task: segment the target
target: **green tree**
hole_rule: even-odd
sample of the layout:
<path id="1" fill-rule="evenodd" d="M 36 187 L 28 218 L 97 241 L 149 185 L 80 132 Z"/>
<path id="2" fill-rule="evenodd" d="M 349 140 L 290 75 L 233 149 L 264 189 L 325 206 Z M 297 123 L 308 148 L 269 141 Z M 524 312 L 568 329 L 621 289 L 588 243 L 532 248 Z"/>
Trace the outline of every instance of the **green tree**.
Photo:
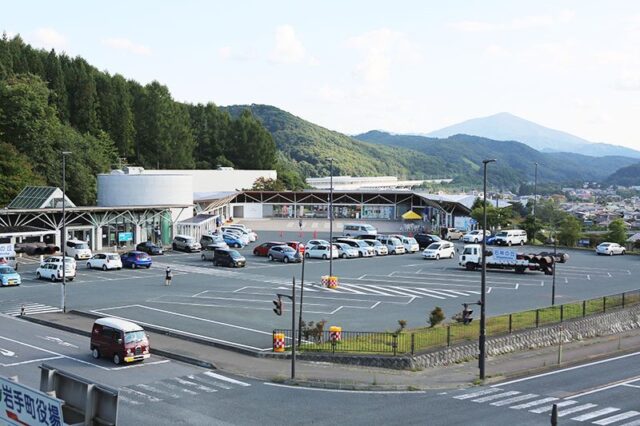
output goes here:
<path id="1" fill-rule="evenodd" d="M 285 189 L 283 184 L 280 181 L 263 177 L 259 177 L 254 183 L 251 190 L 262 191 L 281 191 Z"/>
<path id="2" fill-rule="evenodd" d="M 135 132 L 133 112 L 133 100 L 127 82 L 122 75 L 117 74 L 112 78 L 111 85 L 114 102 L 117 107 L 111 114 L 109 128 L 109 133 L 117 148 L 119 155 L 128 158 L 133 158 L 135 154 L 134 140 Z"/>
<path id="3" fill-rule="evenodd" d="M 0 174 L 2 177 L 0 180 L 0 206 L 6 206 L 25 186 L 32 185 L 42 185 L 45 183 L 43 178 L 33 171 L 32 166 L 32 162 L 26 155 L 22 154 L 11 144 L 0 142 L 0 151 L 2 154 L 0 157 Z"/>
<path id="4" fill-rule="evenodd" d="M 570 215 L 566 215 L 560 224 L 558 236 L 558 240 L 560 244 L 565 245 L 571 247 L 575 246 L 577 242 L 580 237 L 582 229 L 580 221 L 574 217 Z"/>
<path id="5" fill-rule="evenodd" d="M 60 59 L 57 56 L 54 50 L 51 50 L 47 56 L 45 62 L 45 76 L 50 92 L 49 102 L 55 107 L 59 119 L 63 122 L 69 122 L 69 112 L 68 95 Z"/>
<path id="6" fill-rule="evenodd" d="M 237 168 L 246 169 L 272 169 L 275 163 L 276 155 L 276 150 L 275 143 L 271 135 L 252 115 L 250 111 L 246 110 L 231 125 L 232 132 L 230 145 L 224 155 L 235 164 Z"/>
<path id="7" fill-rule="evenodd" d="M 99 127 L 97 115 L 98 99 L 97 101 L 96 83 L 93 74 L 93 69 L 88 65 L 84 59 L 78 57 L 72 60 L 72 66 L 65 77 L 65 83 L 69 90 L 70 116 L 70 123 L 82 133 L 88 132 L 93 134 L 97 134 Z"/>
<path id="8" fill-rule="evenodd" d="M 608 237 L 607 237 L 609 241 L 617 243 L 623 245 L 625 244 L 628 237 L 626 231 L 626 226 L 623 219 L 619 218 L 612 221 L 611 222 L 608 227 L 609 230 Z"/>

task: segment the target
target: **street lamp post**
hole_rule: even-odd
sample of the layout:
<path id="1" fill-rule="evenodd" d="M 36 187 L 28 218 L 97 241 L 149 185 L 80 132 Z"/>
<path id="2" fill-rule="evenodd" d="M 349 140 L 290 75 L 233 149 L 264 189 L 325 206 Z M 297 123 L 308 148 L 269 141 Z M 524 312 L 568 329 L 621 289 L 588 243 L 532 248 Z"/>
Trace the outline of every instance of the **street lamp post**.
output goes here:
<path id="1" fill-rule="evenodd" d="M 62 272 L 61 301 L 61 305 L 63 312 L 66 312 L 66 255 L 65 251 L 66 243 L 66 216 L 65 212 L 66 200 L 66 156 L 72 153 L 69 151 L 62 151 L 62 191 L 63 195 L 62 206 L 62 240 L 61 244 L 62 258 Z"/>
<path id="2" fill-rule="evenodd" d="M 557 232 L 554 232 L 554 252 L 553 263 L 552 290 L 552 306 L 555 306 L 556 280 L 556 271 L 557 239 Z"/>
<path id="3" fill-rule="evenodd" d="M 486 240 L 487 218 L 486 208 L 487 198 L 487 164 L 497 161 L 494 159 L 487 160 L 483 160 L 483 227 L 482 250 L 481 289 L 480 314 L 479 359 L 480 380 L 485 380 L 486 337 L 486 260 L 485 256 L 486 252 Z"/>
<path id="4" fill-rule="evenodd" d="M 534 183 L 534 193 L 533 216 L 533 227 L 534 231 L 532 240 L 534 245 L 535 244 L 536 222 L 536 218 L 537 196 L 537 176 L 538 164 L 539 163 L 535 162 Z"/>
<path id="5" fill-rule="evenodd" d="M 330 184 L 329 207 L 330 233 L 329 238 L 329 277 L 333 276 L 332 270 L 333 248 L 333 158 L 329 158 L 330 162 Z"/>

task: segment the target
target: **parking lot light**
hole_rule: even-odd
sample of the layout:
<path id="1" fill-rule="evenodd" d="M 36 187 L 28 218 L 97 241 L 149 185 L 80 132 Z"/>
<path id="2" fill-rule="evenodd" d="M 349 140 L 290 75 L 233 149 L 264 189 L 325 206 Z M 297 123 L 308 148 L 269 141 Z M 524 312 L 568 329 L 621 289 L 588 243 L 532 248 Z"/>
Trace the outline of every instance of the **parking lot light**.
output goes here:
<path id="1" fill-rule="evenodd" d="M 66 156 L 71 154 L 73 152 L 67 151 L 62 151 L 62 191 L 63 195 L 62 206 L 62 239 L 61 243 L 62 259 L 62 266 L 61 305 L 62 309 L 66 314 L 66 255 L 65 251 L 66 241 L 66 216 L 65 212 L 66 200 Z"/>
<path id="2" fill-rule="evenodd" d="M 486 255 L 486 238 L 482 238 L 482 252 L 481 289 L 480 312 L 479 358 L 479 375 L 481 380 L 485 379 L 486 338 Z M 497 161 L 494 159 L 483 160 L 483 235 L 486 235 L 487 223 L 487 214 L 486 210 L 487 196 L 487 164 Z"/>

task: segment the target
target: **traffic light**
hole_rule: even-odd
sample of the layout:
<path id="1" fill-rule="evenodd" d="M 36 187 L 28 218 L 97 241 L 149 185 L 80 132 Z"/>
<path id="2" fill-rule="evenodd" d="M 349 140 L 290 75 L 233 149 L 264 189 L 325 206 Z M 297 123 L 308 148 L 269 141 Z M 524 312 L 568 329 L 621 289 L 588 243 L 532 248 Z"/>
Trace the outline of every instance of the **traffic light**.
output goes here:
<path id="1" fill-rule="evenodd" d="M 273 305 L 274 303 L 275 307 L 273 310 L 276 315 L 281 316 L 283 311 L 282 301 L 280 297 L 279 296 L 277 300 L 273 300 Z"/>
<path id="2" fill-rule="evenodd" d="M 462 316 L 463 324 L 467 325 L 467 324 L 471 323 L 473 319 L 472 316 L 473 310 L 468 309 L 468 304 L 464 303 L 463 306 L 464 308 L 462 312 Z"/>

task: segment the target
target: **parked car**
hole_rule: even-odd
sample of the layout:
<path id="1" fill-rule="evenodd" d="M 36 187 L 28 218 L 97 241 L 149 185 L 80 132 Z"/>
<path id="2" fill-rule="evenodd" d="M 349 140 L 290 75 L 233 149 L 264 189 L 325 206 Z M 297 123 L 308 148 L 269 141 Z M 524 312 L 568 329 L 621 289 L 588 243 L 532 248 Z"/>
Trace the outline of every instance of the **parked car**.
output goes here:
<path id="1" fill-rule="evenodd" d="M 395 255 L 396 254 L 405 254 L 405 248 L 401 241 L 394 237 L 379 236 L 377 239 L 383 244 L 387 247 L 389 254 Z"/>
<path id="2" fill-rule="evenodd" d="M 345 243 L 339 242 L 334 243 L 334 244 L 338 249 L 338 257 L 341 258 L 354 258 L 359 256 L 359 250 Z"/>
<path id="3" fill-rule="evenodd" d="M 208 247 L 212 246 L 218 248 L 222 248 L 227 249 L 229 247 L 221 235 L 202 235 L 200 242 L 203 250 Z"/>
<path id="4" fill-rule="evenodd" d="M 77 260 L 85 260 L 91 258 L 92 254 L 88 244 L 86 241 L 79 240 L 73 239 L 68 239 L 66 243 L 64 251 L 66 256 L 70 256 Z"/>
<path id="5" fill-rule="evenodd" d="M 255 247 L 253 251 L 253 255 L 266 257 L 268 254 L 270 248 L 274 246 L 284 245 L 287 243 L 283 242 L 271 241 L 270 242 L 266 242 L 259 245 Z"/>
<path id="6" fill-rule="evenodd" d="M 379 241 L 374 239 L 365 239 L 367 240 L 363 240 L 372 247 L 373 247 L 375 251 L 377 256 L 383 256 L 388 254 L 388 248 Z"/>
<path id="7" fill-rule="evenodd" d="M 142 361 L 150 357 L 150 348 L 148 336 L 142 327 L 134 323 L 117 318 L 113 318 L 108 317 L 98 319 L 94 322 L 91 333 L 90 348 L 93 358 L 97 359 L 101 357 L 111 358 L 116 365 L 125 362 Z"/>
<path id="8" fill-rule="evenodd" d="M 442 239 L 436 235 L 419 233 L 414 236 L 414 237 L 418 243 L 420 248 L 425 248 L 427 247 L 434 242 L 440 241 Z"/>
<path id="9" fill-rule="evenodd" d="M 245 245 L 249 244 L 252 240 L 251 241 L 251 237 L 248 232 L 240 228 L 236 228 L 223 226 L 221 229 L 224 235 L 225 234 L 230 234 L 235 236 L 243 241 Z"/>
<path id="10" fill-rule="evenodd" d="M 214 256 L 213 260 L 214 266 L 242 267 L 246 266 L 246 261 L 245 257 L 240 254 L 237 250 L 229 249 L 216 249 L 214 252 Z"/>
<path id="11" fill-rule="evenodd" d="M 626 251 L 624 247 L 616 243 L 608 242 L 603 242 L 597 246 L 595 251 L 597 255 L 609 255 L 611 256 L 615 254 L 624 255 Z"/>
<path id="12" fill-rule="evenodd" d="M 226 225 L 222 227 L 222 230 L 229 229 L 237 229 L 246 234 L 247 235 L 250 242 L 254 242 L 258 239 L 258 235 L 255 232 L 243 225 L 241 226 L 234 224 L 230 224 L 232 225 Z"/>
<path id="13" fill-rule="evenodd" d="M 51 263 L 52 264 L 62 264 L 62 256 L 51 256 L 46 258 L 40 263 L 40 267 Z M 75 270 L 77 266 L 76 261 L 73 257 L 66 256 L 65 259 L 65 264 L 67 265 L 71 265 L 71 267 Z"/>
<path id="14" fill-rule="evenodd" d="M 404 246 L 405 248 L 405 252 L 408 253 L 414 253 L 418 252 L 420 248 L 418 243 L 416 239 L 412 237 L 402 236 L 400 236 L 400 240 Z"/>
<path id="15" fill-rule="evenodd" d="M 189 252 L 200 251 L 201 247 L 200 243 L 195 241 L 193 237 L 185 235 L 176 235 L 173 240 L 172 245 L 173 250 L 179 250 Z"/>
<path id="16" fill-rule="evenodd" d="M 354 224 L 345 224 L 343 227 L 343 235 L 349 237 L 353 237 L 363 235 L 371 236 L 375 238 L 377 234 L 377 230 L 372 225 L 366 224 L 352 223 Z"/>
<path id="17" fill-rule="evenodd" d="M 333 258 L 338 258 L 338 253 L 339 255 L 338 248 L 333 244 L 331 251 L 329 248 L 329 244 L 316 244 L 318 245 L 313 245 L 309 248 L 307 245 L 307 250 L 305 253 L 305 258 L 313 258 L 328 259 L 330 255 Z"/>
<path id="18" fill-rule="evenodd" d="M 364 240 L 360 240 L 345 238 L 339 238 L 336 242 L 344 243 L 352 247 L 358 251 L 358 257 L 370 257 L 375 256 L 375 249 L 368 244 Z"/>
<path id="19" fill-rule="evenodd" d="M 63 272 L 62 263 L 57 263 L 49 262 L 40 266 L 36 270 L 36 279 L 49 279 L 53 282 L 63 279 Z M 75 278 L 76 274 L 76 268 L 69 263 L 65 263 L 65 280 L 71 281 Z"/>
<path id="20" fill-rule="evenodd" d="M 486 240 L 486 245 L 496 245 L 496 236 L 494 235 L 490 236 L 488 236 Z"/>
<path id="21" fill-rule="evenodd" d="M 438 260 L 442 258 L 454 258 L 455 254 L 455 246 L 450 242 L 444 241 L 433 243 L 422 252 L 423 259 L 434 259 Z"/>
<path id="22" fill-rule="evenodd" d="M 0 286 L 19 286 L 21 283 L 21 277 L 12 266 L 5 265 L 0 267 Z"/>
<path id="23" fill-rule="evenodd" d="M 303 243 L 295 241 L 290 241 L 285 244 L 292 248 L 293 248 L 297 251 L 302 255 L 304 255 L 305 250 L 305 246 Z"/>
<path id="24" fill-rule="evenodd" d="M 312 239 L 307 242 L 306 246 L 305 246 L 307 250 L 311 248 L 311 246 L 318 245 L 322 245 L 326 246 L 329 245 L 329 242 L 325 240 L 319 239 Z M 340 237 L 335 237 L 336 239 Z"/>
<path id="25" fill-rule="evenodd" d="M 291 247 L 287 245 L 278 245 L 270 248 L 267 256 L 270 261 L 279 260 L 285 263 L 293 262 L 297 263 L 302 261 L 302 255 L 298 251 Z"/>
<path id="26" fill-rule="evenodd" d="M 528 239 L 526 231 L 517 229 L 511 230 L 505 230 L 498 232 L 495 236 L 495 245 L 504 245 L 508 246 L 515 245 L 523 245 L 527 243 Z"/>
<path id="27" fill-rule="evenodd" d="M 150 268 L 152 264 L 152 261 L 148 254 L 140 251 L 130 251 L 121 255 L 122 267 L 129 267 L 133 269 L 140 267 Z"/>
<path id="28" fill-rule="evenodd" d="M 476 244 L 482 242 L 483 238 L 483 235 L 487 237 L 491 236 L 490 235 L 490 231 L 476 230 L 474 230 L 469 232 L 462 237 L 463 242 L 468 243 L 472 243 Z"/>
<path id="29" fill-rule="evenodd" d="M 444 239 L 449 240 L 458 240 L 462 238 L 464 234 L 464 232 L 456 228 L 446 228 L 446 230 L 444 234 Z"/>
<path id="30" fill-rule="evenodd" d="M 231 233 L 223 233 L 223 239 L 224 241 L 229 247 L 242 248 L 246 246 L 246 242 L 239 235 Z"/>
<path id="31" fill-rule="evenodd" d="M 146 253 L 150 255 L 162 255 L 163 251 L 162 247 L 150 241 L 140 243 L 136 246 L 136 250 L 145 252 Z"/>
<path id="32" fill-rule="evenodd" d="M 112 253 L 97 253 L 92 256 L 92 258 L 87 261 L 87 268 L 92 269 L 101 269 L 105 271 L 109 269 L 115 269 L 120 270 L 123 266 L 121 259 L 118 254 Z"/>

